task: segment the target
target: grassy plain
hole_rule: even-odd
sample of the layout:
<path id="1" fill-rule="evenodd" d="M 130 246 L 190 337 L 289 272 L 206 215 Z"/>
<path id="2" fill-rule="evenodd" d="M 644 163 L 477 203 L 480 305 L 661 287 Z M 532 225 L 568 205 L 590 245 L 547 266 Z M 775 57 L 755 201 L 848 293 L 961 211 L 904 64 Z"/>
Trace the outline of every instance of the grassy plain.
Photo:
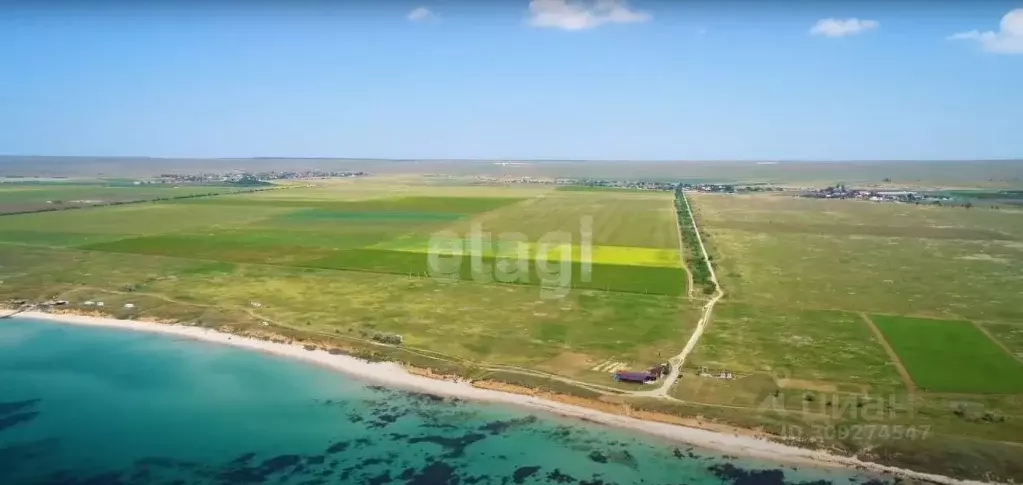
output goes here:
<path id="1" fill-rule="evenodd" d="M 690 370 L 672 389 L 672 395 L 736 422 L 772 429 L 782 421 L 805 431 L 812 426 L 911 426 L 934 433 L 932 440 L 883 437 L 811 440 L 816 445 L 857 452 L 877 459 L 964 476 L 1023 476 L 1010 462 L 1018 460 L 1023 426 L 1023 370 L 1019 358 L 1023 345 L 1023 308 L 1016 303 L 1023 292 L 1023 210 L 951 207 L 797 198 L 788 193 L 737 195 L 692 193 L 688 195 L 726 296 L 685 366 Z M 734 379 L 695 376 L 704 365 L 710 372 L 731 371 Z M 961 457 L 963 466 L 952 470 L 944 464 L 952 455 Z M 870 414 L 871 403 L 879 404 L 882 414 Z"/>
<path id="2" fill-rule="evenodd" d="M 1016 323 L 1004 323 L 986 322 L 981 325 L 1000 342 L 1018 359 L 1023 361 L 1023 325 Z"/>
<path id="3" fill-rule="evenodd" d="M 469 372 L 477 365 L 500 366 L 506 379 L 541 380 L 544 372 L 610 387 L 605 362 L 641 368 L 677 353 L 691 334 L 703 302 L 687 300 L 672 193 L 613 190 L 565 190 L 543 185 L 465 185 L 466 180 L 395 175 L 354 180 L 327 180 L 286 190 L 0 217 L 0 298 L 68 298 L 76 310 L 93 310 L 82 301 L 105 301 L 105 312 L 124 318 L 168 319 L 321 339 L 395 359 Z M 899 410 L 878 423 L 933 426 L 933 441 L 828 442 L 824 445 L 892 462 L 976 477 L 986 469 L 1014 477 L 1010 464 L 1023 430 L 1023 392 L 1013 384 L 1022 381 L 1017 358 L 1023 351 L 1023 314 L 1015 302 L 1023 291 L 1023 212 L 799 199 L 784 194 L 728 195 L 691 194 L 690 201 L 726 294 L 671 394 L 686 402 L 633 402 L 775 431 L 781 425 L 875 423 L 856 416 L 833 416 L 831 404 L 882 402 Z M 461 258 L 454 282 L 428 278 L 427 255 L 433 234 L 454 234 L 463 244 L 475 225 L 495 236 L 519 232 L 523 241 L 509 247 L 528 256 L 527 283 L 482 282 L 469 256 Z M 567 259 L 574 289 L 560 299 L 542 299 L 536 261 L 541 238 L 559 230 L 572 236 L 566 255 L 552 248 L 547 255 Z M 592 216 L 592 280 L 582 279 L 582 221 Z M 378 347 L 366 340 L 375 332 L 394 332 L 406 338 L 402 347 Z M 482 268 L 495 268 L 502 253 L 495 244 L 483 247 Z M 699 368 L 735 373 L 735 380 L 694 375 Z M 970 461 L 971 470 L 944 470 L 951 457 Z M 901 381 L 899 363 L 907 368 L 919 390 Z M 878 334 L 863 317 L 874 314 Z"/>
<path id="4" fill-rule="evenodd" d="M 706 367 L 712 371 L 728 370 L 740 376 L 738 381 L 757 374 L 769 375 L 771 386 L 757 390 L 766 393 L 777 387 L 793 387 L 826 391 L 839 390 L 866 392 L 876 388 L 889 389 L 901 387 L 898 374 L 879 343 L 858 314 L 840 311 L 772 308 L 736 303 L 723 303 L 716 308 L 712 325 L 689 360 L 692 367 Z M 759 384 L 764 379 L 753 378 Z"/>
<path id="5" fill-rule="evenodd" d="M 265 321 L 274 329 L 359 344 L 375 332 L 401 333 L 409 358 L 426 355 L 443 360 L 480 362 L 516 366 L 609 385 L 608 375 L 590 370 L 610 358 L 628 365 L 647 366 L 674 352 L 683 345 L 698 317 L 698 308 L 678 296 L 685 293 L 685 278 L 676 247 L 595 245 L 591 282 L 582 281 L 579 244 L 563 264 L 555 259 L 555 269 L 572 272 L 573 290 L 561 298 L 543 299 L 535 257 L 538 239 L 528 239 L 521 247 L 529 249 L 529 281 L 522 285 L 480 281 L 467 254 L 454 282 L 428 278 L 426 246 L 409 243 L 426 240 L 437 231 L 461 230 L 470 221 L 500 212 L 502 229 L 540 238 L 545 234 L 536 227 L 572 231 L 580 214 L 593 216 L 595 240 L 643 243 L 635 234 L 655 233 L 668 237 L 658 223 L 672 231 L 671 198 L 613 193 L 565 195 L 562 202 L 574 205 L 572 216 L 529 208 L 551 192 L 551 188 L 436 186 L 417 181 L 368 179 L 364 181 L 323 181 L 311 186 L 247 194 L 0 217 L 0 298 L 67 298 L 78 310 L 93 310 L 82 301 L 104 301 L 106 311 L 122 317 L 168 319 L 260 329 Z M 485 268 L 494 268 L 499 255 L 492 249 L 480 258 Z"/>
<path id="6" fill-rule="evenodd" d="M 1023 393 L 1023 365 L 990 340 L 987 336 L 970 322 L 960 321 L 943 321 L 930 319 L 873 315 L 872 319 L 904 363 L 915 383 L 923 389 L 936 391 L 970 393 Z"/>
<path id="7" fill-rule="evenodd" d="M 890 314 L 904 314 L 947 319 L 1023 320 L 1023 307 L 1013 304 L 1023 290 L 1023 282 L 1017 270 L 1023 263 L 1023 211 L 954 208 L 795 198 L 787 195 L 747 195 L 725 196 L 696 194 L 692 197 L 717 261 L 719 277 L 735 301 L 778 306 L 834 308 Z"/>
<path id="8" fill-rule="evenodd" d="M 47 209 L 59 209 L 75 207 L 85 207 L 106 204 L 190 196 L 215 193 L 222 194 L 245 190 L 244 187 L 216 185 L 186 185 L 182 186 L 164 185 L 138 185 L 103 182 L 87 183 L 66 183 L 53 182 L 49 183 L 0 183 L 0 214 L 24 212 Z"/>

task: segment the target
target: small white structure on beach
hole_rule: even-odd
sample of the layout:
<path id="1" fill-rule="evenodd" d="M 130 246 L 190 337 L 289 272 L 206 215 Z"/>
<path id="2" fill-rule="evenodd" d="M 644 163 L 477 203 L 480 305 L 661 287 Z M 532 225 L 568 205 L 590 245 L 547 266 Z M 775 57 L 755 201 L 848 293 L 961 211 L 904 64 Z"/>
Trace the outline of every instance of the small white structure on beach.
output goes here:
<path id="1" fill-rule="evenodd" d="M 105 305 L 104 302 L 100 301 L 98 302 L 96 302 L 96 306 L 101 307 L 103 307 Z"/>
<path id="2" fill-rule="evenodd" d="M 135 307 L 135 305 L 131 303 L 126 303 L 124 306 L 124 308 L 129 309 L 131 309 Z"/>
<path id="3" fill-rule="evenodd" d="M 88 306 L 92 306 L 95 305 L 95 302 L 91 301 L 86 301 L 85 300 L 84 305 Z"/>

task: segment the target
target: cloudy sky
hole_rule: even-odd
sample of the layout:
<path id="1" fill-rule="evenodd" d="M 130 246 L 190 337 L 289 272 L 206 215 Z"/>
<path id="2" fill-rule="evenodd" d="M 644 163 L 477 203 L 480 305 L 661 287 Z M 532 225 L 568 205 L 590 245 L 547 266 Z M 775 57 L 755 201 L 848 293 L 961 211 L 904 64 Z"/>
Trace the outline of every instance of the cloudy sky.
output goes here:
<path id="1" fill-rule="evenodd" d="M 1023 1 L 828 1 L 457 0 L 145 2 L 0 2 L 0 154 L 194 156 L 313 156 L 413 158 L 723 159 L 916 159 L 1023 158 Z"/>

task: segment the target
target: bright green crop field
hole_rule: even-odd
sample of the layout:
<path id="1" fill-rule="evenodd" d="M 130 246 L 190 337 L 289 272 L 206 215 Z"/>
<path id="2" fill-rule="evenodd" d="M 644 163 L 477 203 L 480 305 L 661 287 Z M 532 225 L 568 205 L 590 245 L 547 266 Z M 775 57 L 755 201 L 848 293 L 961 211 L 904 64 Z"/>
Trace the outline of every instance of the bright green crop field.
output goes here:
<path id="1" fill-rule="evenodd" d="M 1023 393 L 1023 365 L 996 345 L 971 323 L 962 321 L 947 321 L 919 318 L 884 316 L 872 315 L 872 319 L 887 339 L 909 371 L 915 383 L 922 388 L 937 391 L 973 393 Z"/>

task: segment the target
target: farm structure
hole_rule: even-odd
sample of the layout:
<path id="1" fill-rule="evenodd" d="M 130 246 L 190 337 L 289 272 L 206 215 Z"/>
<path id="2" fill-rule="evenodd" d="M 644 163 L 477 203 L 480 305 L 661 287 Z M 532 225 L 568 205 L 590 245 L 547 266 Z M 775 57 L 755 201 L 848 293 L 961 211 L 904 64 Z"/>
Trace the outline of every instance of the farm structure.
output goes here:
<path id="1" fill-rule="evenodd" d="M 652 367 L 647 371 L 639 371 L 617 370 L 613 375 L 615 380 L 621 382 L 632 382 L 643 383 L 656 381 L 664 375 L 670 373 L 670 365 L 666 363 Z"/>
<path id="2" fill-rule="evenodd" d="M 642 383 L 654 381 L 658 378 L 649 372 L 645 371 L 617 371 L 614 375 L 614 380 L 621 382 L 631 382 Z"/>

